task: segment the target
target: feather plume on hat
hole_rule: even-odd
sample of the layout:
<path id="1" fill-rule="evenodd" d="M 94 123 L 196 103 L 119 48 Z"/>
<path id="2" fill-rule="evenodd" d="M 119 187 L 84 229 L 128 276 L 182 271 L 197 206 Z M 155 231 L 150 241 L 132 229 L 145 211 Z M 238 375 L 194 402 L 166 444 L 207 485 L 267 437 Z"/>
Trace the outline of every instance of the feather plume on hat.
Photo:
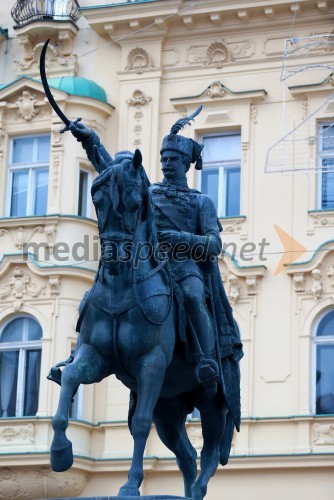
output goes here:
<path id="1" fill-rule="evenodd" d="M 200 113 L 202 109 L 202 105 L 200 105 L 195 112 L 187 117 L 177 120 L 171 128 L 169 135 L 163 138 L 162 147 L 160 153 L 166 150 L 170 150 L 179 152 L 189 157 L 192 164 L 196 162 L 195 167 L 198 171 L 202 169 L 202 163 L 201 152 L 204 146 L 198 143 L 192 139 L 181 136 L 177 136 L 178 132 L 186 125 L 191 125 L 191 121 L 194 121 L 194 118 Z"/>
<path id="2" fill-rule="evenodd" d="M 171 127 L 170 134 L 177 134 L 183 127 L 187 125 L 191 125 L 191 121 L 194 121 L 194 118 L 200 113 L 202 109 L 202 105 L 200 105 L 195 112 L 188 116 L 189 117 L 182 118 L 176 121 L 174 125 Z"/>

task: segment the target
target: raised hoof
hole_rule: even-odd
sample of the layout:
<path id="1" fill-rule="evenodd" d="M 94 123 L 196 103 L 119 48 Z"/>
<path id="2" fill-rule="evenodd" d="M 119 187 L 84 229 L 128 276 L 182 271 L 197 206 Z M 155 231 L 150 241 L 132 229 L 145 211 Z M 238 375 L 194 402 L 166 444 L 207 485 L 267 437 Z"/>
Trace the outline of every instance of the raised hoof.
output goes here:
<path id="1" fill-rule="evenodd" d="M 138 488 L 124 485 L 124 486 L 121 487 L 118 494 L 118 497 L 135 497 L 140 496 L 140 493 Z"/>
<path id="2" fill-rule="evenodd" d="M 50 458 L 51 466 L 52 470 L 56 472 L 63 472 L 69 469 L 73 464 L 73 458 L 72 443 L 69 441 L 67 446 L 61 449 L 54 449 L 51 445 L 51 454 Z"/>

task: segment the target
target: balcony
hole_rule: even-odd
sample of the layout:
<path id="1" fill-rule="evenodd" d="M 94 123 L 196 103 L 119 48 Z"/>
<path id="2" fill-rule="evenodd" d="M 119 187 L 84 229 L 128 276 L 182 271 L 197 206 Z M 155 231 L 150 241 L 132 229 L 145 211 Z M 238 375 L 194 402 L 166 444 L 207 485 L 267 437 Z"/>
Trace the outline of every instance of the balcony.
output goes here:
<path id="1" fill-rule="evenodd" d="M 80 16 L 78 0 L 18 0 L 11 11 L 12 17 L 16 24 L 15 23 L 14 29 L 21 28 L 31 23 L 40 22 L 69 22 L 75 24 Z"/>

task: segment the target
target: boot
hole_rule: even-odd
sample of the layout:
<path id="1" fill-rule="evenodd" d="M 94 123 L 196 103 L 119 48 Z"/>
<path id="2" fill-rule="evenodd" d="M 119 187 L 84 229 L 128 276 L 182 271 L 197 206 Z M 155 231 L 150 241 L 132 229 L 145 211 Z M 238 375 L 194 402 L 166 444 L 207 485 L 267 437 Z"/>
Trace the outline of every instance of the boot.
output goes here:
<path id="1" fill-rule="evenodd" d="M 196 377 L 199 383 L 203 385 L 206 395 L 211 399 L 216 395 L 217 391 L 217 382 L 219 379 L 219 369 L 217 364 L 215 360 L 211 359 L 205 358 L 198 363 L 195 370 Z"/>

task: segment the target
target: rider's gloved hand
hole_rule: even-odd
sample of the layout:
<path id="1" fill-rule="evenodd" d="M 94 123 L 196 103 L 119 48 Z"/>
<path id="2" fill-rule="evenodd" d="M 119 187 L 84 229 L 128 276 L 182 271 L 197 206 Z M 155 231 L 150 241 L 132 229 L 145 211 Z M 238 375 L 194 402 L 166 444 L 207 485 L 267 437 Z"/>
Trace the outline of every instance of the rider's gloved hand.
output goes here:
<path id="1" fill-rule="evenodd" d="M 169 244 L 173 247 L 178 244 L 185 240 L 183 236 L 184 232 L 172 230 L 163 230 L 165 231 L 160 231 L 158 234 L 158 239 L 160 243 L 165 243 Z"/>
<path id="2" fill-rule="evenodd" d="M 218 255 L 221 250 L 221 241 L 219 237 L 215 237 L 215 235 L 197 235 L 189 232 L 183 231 L 166 230 L 158 232 L 158 238 L 159 242 L 168 243 L 173 247 L 182 244 L 186 245 L 189 249 L 190 254 L 198 247 L 202 246 L 208 257 L 213 255 Z"/>
<path id="3" fill-rule="evenodd" d="M 88 138 L 93 134 L 93 130 L 89 128 L 81 122 L 75 121 L 70 121 L 69 128 L 69 129 L 74 137 L 76 138 L 78 142 L 81 142 Z"/>

